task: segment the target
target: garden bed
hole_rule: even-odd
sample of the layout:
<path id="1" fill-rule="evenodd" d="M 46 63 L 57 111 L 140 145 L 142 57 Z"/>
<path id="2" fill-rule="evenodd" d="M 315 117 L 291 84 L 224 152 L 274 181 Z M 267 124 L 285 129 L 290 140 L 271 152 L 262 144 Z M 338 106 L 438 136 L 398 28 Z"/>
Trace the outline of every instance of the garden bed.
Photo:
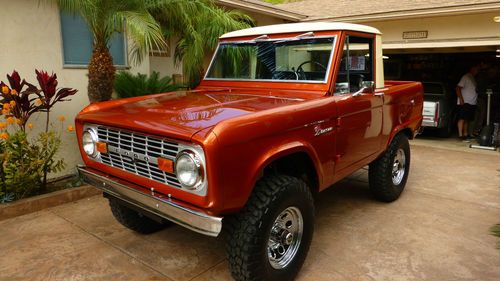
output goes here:
<path id="1" fill-rule="evenodd" d="M 74 188 L 68 188 L 61 190 L 15 201 L 16 202 L 0 204 L 0 221 L 14 217 L 42 210 L 51 207 L 79 200 L 88 197 L 103 193 L 94 187 L 89 185 L 85 185 Z"/>

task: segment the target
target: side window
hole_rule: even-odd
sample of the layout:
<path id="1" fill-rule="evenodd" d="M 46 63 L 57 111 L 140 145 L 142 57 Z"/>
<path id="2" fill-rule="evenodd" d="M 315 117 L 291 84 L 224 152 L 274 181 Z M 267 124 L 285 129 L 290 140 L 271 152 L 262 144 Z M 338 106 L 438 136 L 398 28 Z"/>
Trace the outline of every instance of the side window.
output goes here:
<path id="1" fill-rule="evenodd" d="M 372 38 L 367 38 L 351 36 L 347 36 L 345 42 L 343 50 L 341 64 L 336 83 L 336 89 L 335 94 L 339 95 L 356 92 L 368 83 L 373 83 L 373 52 L 374 48 L 373 43 L 374 43 Z"/>
<path id="2" fill-rule="evenodd" d="M 65 12 L 61 12 L 60 16 L 63 48 L 64 66 L 84 66 L 88 65 L 92 54 L 93 38 L 91 33 L 86 23 L 79 15 L 75 15 Z M 114 65 L 123 67 L 127 66 L 127 62 L 125 46 L 125 39 L 123 33 L 115 33 L 110 40 L 109 47 L 113 60 Z"/>

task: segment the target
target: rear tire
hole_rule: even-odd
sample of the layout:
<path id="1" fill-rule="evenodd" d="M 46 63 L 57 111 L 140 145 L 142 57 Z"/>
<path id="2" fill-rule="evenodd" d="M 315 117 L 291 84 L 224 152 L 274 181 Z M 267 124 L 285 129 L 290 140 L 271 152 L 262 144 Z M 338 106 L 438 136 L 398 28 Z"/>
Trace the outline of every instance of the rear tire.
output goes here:
<path id="1" fill-rule="evenodd" d="M 278 280 L 282 281 L 293 280 L 298 273 L 307 255 L 312 238 L 314 223 L 314 203 L 310 190 L 303 181 L 293 177 L 280 175 L 262 178 L 256 185 L 247 205 L 236 215 L 226 218 L 231 221 L 223 222 L 227 227 L 227 254 L 231 273 L 234 279 L 240 281 L 269 280 Z"/>
<path id="2" fill-rule="evenodd" d="M 109 204 L 112 212 L 117 221 L 126 227 L 139 233 L 144 234 L 149 234 L 160 230 L 164 228 L 168 223 L 161 223 L 154 220 L 137 211 L 134 210 L 124 205 L 118 200 L 113 198 L 109 198 Z"/>
<path id="3" fill-rule="evenodd" d="M 369 184 L 370 190 L 374 197 L 379 200 L 385 202 L 392 202 L 399 198 L 406 185 L 410 167 L 410 149 L 408 139 L 405 134 L 399 133 L 393 139 L 388 148 L 381 157 L 372 162 L 369 166 Z"/>

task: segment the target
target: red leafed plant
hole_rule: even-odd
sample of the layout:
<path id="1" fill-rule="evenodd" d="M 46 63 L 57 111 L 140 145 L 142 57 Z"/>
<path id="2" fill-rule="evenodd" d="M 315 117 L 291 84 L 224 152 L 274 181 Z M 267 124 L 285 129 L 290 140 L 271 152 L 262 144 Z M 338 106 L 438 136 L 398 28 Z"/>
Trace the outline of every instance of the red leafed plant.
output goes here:
<path id="1" fill-rule="evenodd" d="M 78 91 L 70 88 L 61 88 L 58 90 L 56 89 L 58 84 L 57 75 L 53 73 L 50 75 L 45 71 L 41 71 L 35 70 L 38 82 L 40 86 L 41 90 L 41 94 L 39 93 L 40 98 L 41 102 L 41 111 L 47 112 L 46 126 L 46 130 L 48 130 L 50 113 L 51 108 L 57 103 L 63 101 L 68 101 L 67 97 L 74 95 Z"/>
<path id="2" fill-rule="evenodd" d="M 27 122 L 32 114 L 36 112 L 46 112 L 46 126 L 45 131 L 48 131 L 50 111 L 55 104 L 62 101 L 69 101 L 68 97 L 74 95 L 78 90 L 70 88 L 63 88 L 57 89 L 58 82 L 57 75 L 53 73 L 50 75 L 45 71 L 35 70 L 36 76 L 39 86 L 39 88 L 23 79 L 22 80 L 18 72 L 14 70 L 11 75 L 7 75 L 7 77 L 10 87 L 3 82 L 0 82 L 0 103 L 2 107 L 2 113 L 6 120 L 14 120 L 20 127 L 22 131 L 25 131 Z"/>

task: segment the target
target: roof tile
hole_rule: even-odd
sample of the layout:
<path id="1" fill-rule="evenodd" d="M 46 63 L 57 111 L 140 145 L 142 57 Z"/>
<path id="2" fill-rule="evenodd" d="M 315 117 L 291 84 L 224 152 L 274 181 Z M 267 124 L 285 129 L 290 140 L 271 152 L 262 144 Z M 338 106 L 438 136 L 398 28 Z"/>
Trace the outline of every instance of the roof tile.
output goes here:
<path id="1" fill-rule="evenodd" d="M 300 1 L 295 1 L 283 4 L 275 5 L 279 8 L 307 15 L 311 18 L 327 18 L 344 17 L 358 15 L 368 15 L 378 13 L 384 13 L 404 11 L 409 11 L 417 9 L 434 9 L 458 6 L 481 4 L 500 4 L 500 1 L 486 0 L 453 0 L 449 1 L 437 0 L 384 0 L 380 1 L 352 0 L 304 0 Z"/>

